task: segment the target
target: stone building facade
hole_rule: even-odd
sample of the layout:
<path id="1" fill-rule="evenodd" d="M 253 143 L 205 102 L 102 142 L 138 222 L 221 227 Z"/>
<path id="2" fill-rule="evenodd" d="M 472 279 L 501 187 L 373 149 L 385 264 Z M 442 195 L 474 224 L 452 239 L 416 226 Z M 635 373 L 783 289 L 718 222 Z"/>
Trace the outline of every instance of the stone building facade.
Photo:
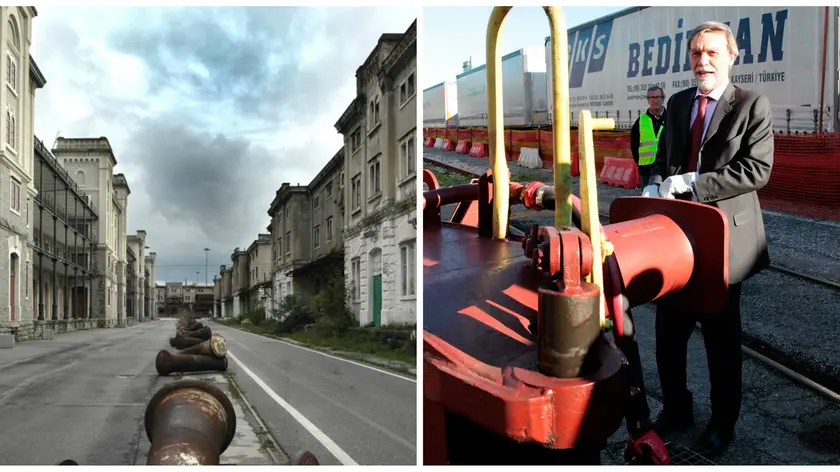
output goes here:
<path id="1" fill-rule="evenodd" d="M 113 171 L 118 162 L 106 137 L 94 138 L 67 138 L 59 137 L 53 153 L 60 163 L 78 182 L 83 181 L 85 185 L 80 185 L 82 192 L 89 196 L 99 210 L 96 247 L 94 255 L 95 265 L 101 269 L 101 273 L 93 290 L 91 304 L 94 318 L 101 321 L 102 326 L 118 326 L 123 316 L 125 255 L 125 214 L 124 197 L 129 193 L 123 174 L 114 175 Z"/>
<path id="2" fill-rule="evenodd" d="M 0 149 L 0 333 L 11 332 L 19 338 L 28 338 L 34 334 L 33 307 L 31 292 L 32 252 L 32 207 L 36 192 L 33 180 L 34 154 L 34 92 L 45 85 L 46 81 L 30 55 L 32 19 L 38 14 L 34 7 L 2 6 L 0 10 L 2 25 L 0 32 L 0 48 L 3 52 L 2 70 L 3 82 L 3 91 L 0 95 L 0 108 L 2 119 L 2 145 Z"/>
<path id="3" fill-rule="evenodd" d="M 361 325 L 416 323 L 416 121 L 416 20 L 404 34 L 384 34 L 357 73 L 357 95 L 334 127 L 345 136 L 345 197 L 344 272 L 351 291 L 352 307 Z"/>

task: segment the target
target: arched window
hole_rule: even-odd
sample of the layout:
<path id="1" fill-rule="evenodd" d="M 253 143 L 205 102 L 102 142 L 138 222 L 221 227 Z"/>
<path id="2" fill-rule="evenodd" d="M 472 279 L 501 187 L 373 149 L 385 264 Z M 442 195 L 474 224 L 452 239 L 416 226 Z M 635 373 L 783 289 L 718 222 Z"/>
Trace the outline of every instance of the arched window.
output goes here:
<path id="1" fill-rule="evenodd" d="M 13 90 L 17 91 L 17 84 L 18 72 L 17 67 L 20 57 L 20 39 L 19 30 L 14 16 L 10 16 L 7 25 L 7 33 L 9 46 L 9 51 L 6 57 L 6 81 Z"/>
<path id="2" fill-rule="evenodd" d="M 75 180 L 78 186 L 83 187 L 85 186 L 85 175 L 84 171 L 80 169 L 81 170 L 77 170 L 75 177 Z"/>
<path id="3" fill-rule="evenodd" d="M 7 110 L 5 122 L 5 140 L 10 146 L 12 142 L 11 140 L 12 134 L 11 130 L 12 118 L 11 111 L 8 108 Z"/>

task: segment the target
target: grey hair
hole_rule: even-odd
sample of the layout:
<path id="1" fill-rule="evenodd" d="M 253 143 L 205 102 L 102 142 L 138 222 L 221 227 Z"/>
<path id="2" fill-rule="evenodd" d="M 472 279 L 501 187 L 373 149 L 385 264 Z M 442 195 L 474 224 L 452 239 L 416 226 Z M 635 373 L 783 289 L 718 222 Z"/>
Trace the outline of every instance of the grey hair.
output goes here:
<path id="1" fill-rule="evenodd" d="M 654 86 L 649 87 L 647 91 L 648 96 L 652 91 L 658 90 L 662 95 L 664 99 L 665 96 L 665 93 L 661 86 L 656 85 L 652 85 Z"/>
<path id="2" fill-rule="evenodd" d="M 739 53 L 737 42 L 729 26 L 724 23 L 713 21 L 709 21 L 701 24 L 694 29 L 689 36 L 687 42 L 687 48 L 690 53 L 694 39 L 700 34 L 708 32 L 724 32 L 727 39 L 728 52 L 737 56 Z"/>

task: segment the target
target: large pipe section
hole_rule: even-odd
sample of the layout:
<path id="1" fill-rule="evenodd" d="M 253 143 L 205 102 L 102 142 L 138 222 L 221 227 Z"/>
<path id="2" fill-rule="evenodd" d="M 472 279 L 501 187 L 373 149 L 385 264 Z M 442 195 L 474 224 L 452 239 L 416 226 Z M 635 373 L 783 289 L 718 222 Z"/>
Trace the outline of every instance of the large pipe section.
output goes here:
<path id="1" fill-rule="evenodd" d="M 161 376 L 166 376 L 174 372 L 185 373 L 216 371 L 225 371 L 229 365 L 226 357 L 220 358 L 202 355 L 175 353 L 165 350 L 161 350 L 158 355 L 155 364 L 157 372 Z"/>
<path id="2" fill-rule="evenodd" d="M 210 339 L 189 347 L 180 350 L 179 354 L 190 354 L 220 358 L 224 358 L 227 352 L 226 343 L 223 337 L 217 334 L 213 334 Z"/>
<path id="3" fill-rule="evenodd" d="M 147 465 L 219 465 L 221 455 L 232 442 L 236 427 L 235 411 L 229 398 L 218 388 L 209 383 L 195 380 L 183 380 L 168 384 L 159 390 L 149 402 L 145 412 L 144 423 L 147 435 L 151 443 L 148 456 Z"/>

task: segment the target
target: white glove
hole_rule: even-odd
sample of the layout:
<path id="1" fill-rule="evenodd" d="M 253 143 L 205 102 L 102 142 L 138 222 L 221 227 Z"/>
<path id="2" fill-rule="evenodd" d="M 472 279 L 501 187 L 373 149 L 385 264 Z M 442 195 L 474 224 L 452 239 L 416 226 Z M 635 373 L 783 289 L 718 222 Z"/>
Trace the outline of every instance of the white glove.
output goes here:
<path id="1" fill-rule="evenodd" d="M 660 195 L 664 198 L 673 198 L 677 195 L 688 193 L 693 193 L 692 185 L 697 181 L 697 171 L 684 174 L 672 176 L 665 179 L 659 188 Z"/>
<path id="2" fill-rule="evenodd" d="M 645 187 L 644 188 L 641 196 L 646 197 L 658 197 L 660 196 L 659 189 L 659 185 L 655 184 L 653 184 Z"/>

